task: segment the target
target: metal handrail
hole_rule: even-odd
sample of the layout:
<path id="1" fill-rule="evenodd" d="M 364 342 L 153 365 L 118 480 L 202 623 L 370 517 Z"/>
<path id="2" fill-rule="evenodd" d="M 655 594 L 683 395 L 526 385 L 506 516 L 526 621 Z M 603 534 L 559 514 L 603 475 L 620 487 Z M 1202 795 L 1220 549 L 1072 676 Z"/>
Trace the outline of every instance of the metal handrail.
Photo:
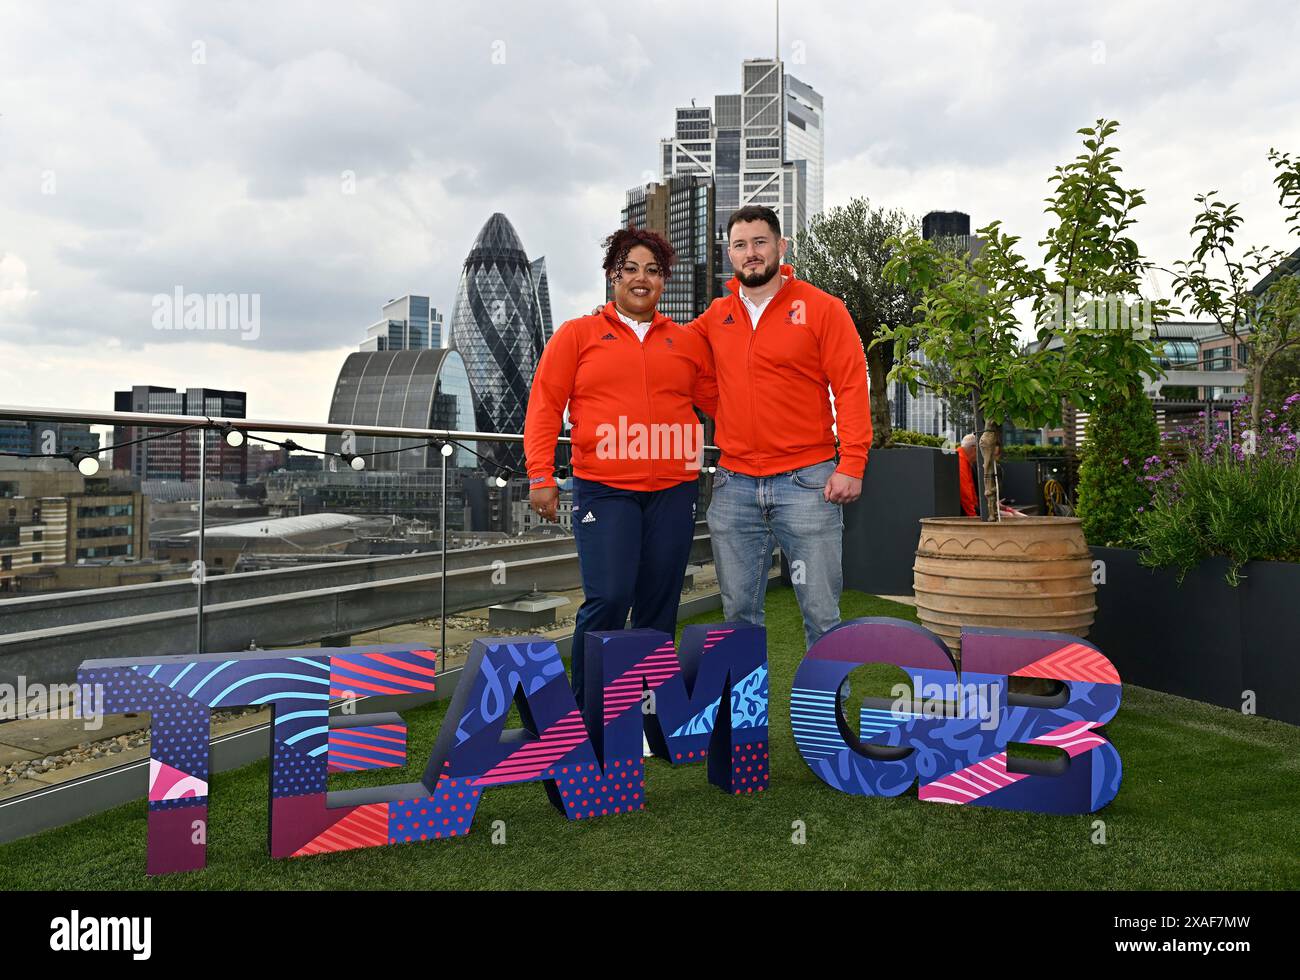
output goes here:
<path id="1" fill-rule="evenodd" d="M 350 424 L 322 423 L 194 415 L 179 415 L 74 409 L 40 408 L 0 405 L 0 420 L 43 420 L 145 428 L 185 427 L 196 426 L 222 428 L 228 426 L 248 432 L 289 432 L 324 435 L 342 435 L 346 433 L 379 437 L 519 443 L 525 438 L 522 434 Z M 720 452 L 716 445 L 704 445 L 704 451 Z M 570 444 L 571 438 L 560 436 L 558 443 Z"/>
<path id="2" fill-rule="evenodd" d="M 255 419 L 214 416 L 180 415 L 71 409 L 35 408 L 0 405 L 0 419 L 59 421 L 146 428 L 185 427 L 199 423 L 217 428 L 229 426 L 245 431 L 286 432 L 325 435 L 342 435 L 346 433 L 369 436 L 402 438 L 407 437 L 442 440 L 522 442 L 523 435 L 469 431 Z M 568 437 L 562 437 L 561 442 L 569 442 Z"/>

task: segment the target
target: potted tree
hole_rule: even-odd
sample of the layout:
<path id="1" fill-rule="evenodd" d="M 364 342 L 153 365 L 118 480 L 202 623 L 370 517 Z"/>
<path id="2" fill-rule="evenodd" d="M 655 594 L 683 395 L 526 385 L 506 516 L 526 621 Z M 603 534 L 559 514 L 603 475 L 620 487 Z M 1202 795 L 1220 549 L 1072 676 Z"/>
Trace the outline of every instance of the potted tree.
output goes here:
<path id="1" fill-rule="evenodd" d="M 921 222 L 903 211 L 879 207 L 860 197 L 810 218 L 807 229 L 795 236 L 794 267 L 799 277 L 843 300 L 866 350 L 873 437 L 861 498 L 844 508 L 843 569 L 845 587 L 877 594 L 898 594 L 910 591 L 912 558 L 916 543 L 909 518 L 882 522 L 879 515 L 886 509 L 915 520 L 926 515 L 957 512 L 954 458 L 943 452 L 944 439 L 922 449 L 908 433 L 893 431 L 887 376 L 893 365 L 894 346 L 872 343 L 881 331 L 918 322 L 918 294 L 884 277 L 883 270 L 894 254 L 888 243 L 908 232 L 919 233 Z M 952 500 L 947 502 L 944 475 L 952 485 Z"/>
<path id="2" fill-rule="evenodd" d="M 889 378 L 971 398 L 979 427 L 980 479 L 984 504 L 981 518 L 923 518 L 913 580 L 920 620 L 957 652 L 963 624 L 1087 633 L 1095 610 L 1091 560 L 1078 517 L 1003 517 L 999 508 L 996 467 L 1004 422 L 1030 427 L 1061 426 L 1066 403 L 1082 411 L 1104 411 L 1118 401 L 1141 396 L 1144 378 L 1156 377 L 1158 344 L 1152 328 L 1169 314 L 1168 303 L 1143 297 L 1143 278 L 1150 266 L 1129 233 L 1143 199 L 1141 190 L 1123 186 L 1112 138 L 1119 124 L 1104 119 L 1081 131 L 1084 151 L 1051 175 L 1046 203 L 1053 222 L 1038 244 L 1044 252 L 1042 265 L 1033 265 L 1018 252 L 1019 237 L 1007 234 L 997 220 L 979 229 L 975 248 L 960 256 L 910 233 L 899 237 L 885 275 L 920 294 L 920 322 L 883 329 L 873 342 L 894 345 L 895 364 Z M 1021 328 L 1022 310 L 1031 327 Z"/>

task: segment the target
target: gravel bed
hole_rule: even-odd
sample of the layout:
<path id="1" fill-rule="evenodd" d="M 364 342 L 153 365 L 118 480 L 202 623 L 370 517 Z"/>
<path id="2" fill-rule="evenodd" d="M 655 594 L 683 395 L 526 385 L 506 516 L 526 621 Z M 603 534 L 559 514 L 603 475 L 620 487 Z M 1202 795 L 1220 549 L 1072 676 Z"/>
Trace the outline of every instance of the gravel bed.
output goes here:
<path id="1" fill-rule="evenodd" d="M 15 762 L 0 769 L 0 788 L 7 787 L 25 778 L 44 775 L 76 764 L 99 759 L 149 745 L 149 728 L 141 729 L 108 738 L 84 742 L 45 757 Z M 254 707 L 213 711 L 212 717 L 213 725 L 254 714 L 263 709 Z"/>

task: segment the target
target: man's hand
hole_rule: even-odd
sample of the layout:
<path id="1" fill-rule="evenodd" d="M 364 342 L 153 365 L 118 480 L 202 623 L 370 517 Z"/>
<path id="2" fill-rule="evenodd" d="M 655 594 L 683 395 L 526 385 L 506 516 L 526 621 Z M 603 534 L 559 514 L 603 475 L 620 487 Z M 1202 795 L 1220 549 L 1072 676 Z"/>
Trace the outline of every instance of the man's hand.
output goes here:
<path id="1" fill-rule="evenodd" d="M 862 480 L 835 471 L 831 476 L 824 489 L 824 496 L 827 501 L 839 504 L 851 503 L 860 497 L 862 486 Z"/>
<path id="2" fill-rule="evenodd" d="M 530 491 L 530 507 L 544 520 L 558 523 L 558 508 L 559 490 L 555 487 L 546 487 Z"/>

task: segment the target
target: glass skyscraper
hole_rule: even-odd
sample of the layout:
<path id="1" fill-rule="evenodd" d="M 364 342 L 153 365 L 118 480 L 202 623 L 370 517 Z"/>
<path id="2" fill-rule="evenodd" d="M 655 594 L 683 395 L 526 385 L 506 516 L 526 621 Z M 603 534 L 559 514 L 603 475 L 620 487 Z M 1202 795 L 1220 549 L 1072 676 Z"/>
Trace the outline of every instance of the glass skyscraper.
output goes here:
<path id="1" fill-rule="evenodd" d="M 648 229 L 663 235 L 675 249 L 677 260 L 670 279 L 665 284 L 658 310 L 679 323 L 686 323 L 701 315 L 714 298 L 714 267 L 716 255 L 713 225 L 715 186 L 705 175 L 672 176 L 662 182 L 628 190 L 621 218 L 623 227 Z M 612 298 L 612 288 L 606 283 L 607 298 Z"/>
<path id="2" fill-rule="evenodd" d="M 515 230 L 504 214 L 494 212 L 479 232 L 464 263 L 449 326 L 450 344 L 463 358 L 476 399 L 477 430 L 495 433 L 522 433 L 530 387 L 546 339 L 544 309 L 550 309 L 546 286 L 535 281 L 534 269 Z M 485 443 L 485 450 L 501 465 L 522 473 L 524 468 L 521 444 Z"/>
<path id="3" fill-rule="evenodd" d="M 339 374 L 331 404 L 329 422 L 336 424 L 472 431 L 476 429 L 470 380 L 463 360 L 455 350 L 440 350 L 359 352 L 348 356 Z M 427 445 L 367 458 L 366 472 L 412 471 L 440 467 L 439 449 Z M 413 443 L 414 439 L 357 436 L 352 452 L 359 455 L 382 452 Z M 454 466 L 471 468 L 476 464 L 473 455 L 459 448 L 450 461 Z M 344 450 L 340 436 L 330 436 L 326 440 L 326 449 L 334 454 Z"/>
<path id="4" fill-rule="evenodd" d="M 820 93 L 794 76 L 786 73 L 785 82 L 786 115 L 785 126 L 786 141 L 785 148 L 786 156 L 800 171 L 805 216 L 799 220 L 801 225 L 810 217 L 821 212 L 824 204 L 824 152 L 823 99 Z"/>
<path id="5" fill-rule="evenodd" d="M 360 349 L 366 351 L 439 349 L 443 346 L 443 322 L 440 312 L 431 306 L 429 296 L 408 295 L 389 301 L 383 308 L 383 318 L 368 328 L 367 336 Z"/>
<path id="6" fill-rule="evenodd" d="M 533 278 L 537 291 L 542 320 L 544 342 L 549 342 L 553 332 L 553 326 L 550 301 L 545 257 L 543 256 L 532 262 L 531 267 Z"/>
<path id="7" fill-rule="evenodd" d="M 722 295 L 733 273 L 726 245 L 726 224 L 733 211 L 746 204 L 762 204 L 773 208 L 781 222 L 783 235 L 791 238 L 805 229 L 809 218 L 822 211 L 824 194 L 824 118 L 822 97 L 817 91 L 794 76 L 785 73 L 780 59 L 744 60 L 741 71 L 742 93 L 716 95 L 712 107 L 679 107 L 675 114 L 674 135 L 660 141 L 660 171 L 664 181 L 687 175 L 712 181 L 713 187 L 712 219 L 713 224 L 712 295 Z M 629 208 L 638 188 L 627 192 Z"/>

